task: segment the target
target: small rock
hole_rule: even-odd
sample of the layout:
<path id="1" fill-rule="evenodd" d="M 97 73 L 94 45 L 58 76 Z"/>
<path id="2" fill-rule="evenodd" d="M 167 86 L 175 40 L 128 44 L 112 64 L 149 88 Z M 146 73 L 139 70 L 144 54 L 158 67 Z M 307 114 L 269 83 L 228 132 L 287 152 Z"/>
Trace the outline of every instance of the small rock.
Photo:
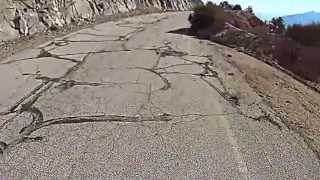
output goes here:
<path id="1" fill-rule="evenodd" d="M 241 52 L 245 51 L 245 48 L 244 47 L 239 47 L 235 49 L 239 52 Z"/>
<path id="2" fill-rule="evenodd" d="M 284 101 L 288 104 L 292 104 L 292 102 L 288 100 Z"/>

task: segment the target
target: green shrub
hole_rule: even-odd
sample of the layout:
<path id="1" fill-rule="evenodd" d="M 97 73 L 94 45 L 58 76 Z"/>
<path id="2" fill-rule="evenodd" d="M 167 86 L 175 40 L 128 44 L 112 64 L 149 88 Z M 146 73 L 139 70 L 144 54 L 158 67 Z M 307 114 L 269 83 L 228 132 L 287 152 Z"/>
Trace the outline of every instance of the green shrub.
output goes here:
<path id="1" fill-rule="evenodd" d="M 277 17 L 279 18 L 272 18 L 271 22 L 274 27 L 275 34 L 276 33 L 282 34 L 285 30 L 285 27 L 283 18 L 281 17 Z"/>
<path id="2" fill-rule="evenodd" d="M 242 9 L 241 5 L 237 4 L 235 6 L 234 5 L 232 9 L 235 10 L 242 10 Z"/>
<path id="3" fill-rule="evenodd" d="M 229 2 L 227 1 L 222 1 L 224 2 L 220 2 L 219 6 L 225 9 L 229 9 L 229 10 L 233 9 L 233 5 L 229 4 Z"/>

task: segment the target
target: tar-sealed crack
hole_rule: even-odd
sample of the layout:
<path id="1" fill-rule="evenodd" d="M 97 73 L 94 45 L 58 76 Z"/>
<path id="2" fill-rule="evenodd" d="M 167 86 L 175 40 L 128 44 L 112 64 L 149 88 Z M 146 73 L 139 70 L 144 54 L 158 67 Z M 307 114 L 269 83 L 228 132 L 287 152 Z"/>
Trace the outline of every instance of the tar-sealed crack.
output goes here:
<path id="1" fill-rule="evenodd" d="M 155 116 L 135 116 L 113 115 L 96 115 L 80 116 L 64 117 L 46 120 L 43 119 L 43 115 L 41 111 L 33 106 L 25 112 L 30 112 L 32 116 L 32 122 L 28 125 L 22 128 L 19 133 L 18 137 L 14 139 L 10 142 L 0 142 L 0 152 L 4 152 L 4 151 L 17 145 L 21 143 L 25 143 L 39 141 L 43 140 L 43 136 L 31 137 L 32 133 L 42 128 L 49 126 L 67 124 L 74 124 L 85 123 L 92 122 L 90 123 L 99 122 L 111 122 L 126 123 L 149 122 L 167 122 L 172 120 L 169 114 L 163 114 Z"/>
<path id="2" fill-rule="evenodd" d="M 45 81 L 41 84 L 34 88 L 33 90 L 23 97 L 6 111 L 4 112 L 0 112 L 0 115 L 6 115 L 11 113 L 15 113 L 18 106 L 28 99 L 33 96 L 40 96 L 44 92 L 52 87 L 55 81 L 59 81 L 69 75 L 73 72 L 78 70 L 82 66 L 86 63 L 88 56 L 93 55 L 91 54 L 106 53 L 123 52 L 128 51 L 147 50 L 156 51 L 158 48 L 137 48 L 129 50 L 128 49 L 112 50 L 107 50 L 91 51 L 83 53 L 76 53 L 58 54 L 54 54 L 49 51 L 54 50 L 59 47 L 67 46 L 74 42 L 67 37 L 60 40 L 56 40 L 46 46 L 41 48 L 40 52 L 37 56 L 23 59 L 14 60 L 2 64 L 9 64 L 26 60 L 37 59 L 47 57 L 51 57 L 54 59 L 71 61 L 77 64 L 67 70 L 65 74 L 60 77 L 55 79 L 54 81 L 50 80 L 51 81 Z M 136 29 L 123 35 L 118 36 L 114 41 L 127 41 L 131 39 L 135 35 L 140 32 L 144 31 L 146 27 L 136 27 Z M 65 81 L 66 88 L 69 85 L 92 85 L 94 86 L 98 84 L 94 83 L 78 83 L 74 81 Z M 78 60 L 70 58 L 64 57 L 72 55 L 85 55 L 82 60 Z M 167 17 L 163 17 L 155 20 L 149 23 L 145 23 L 141 22 L 141 24 L 153 24 L 161 21 L 162 20 L 167 19 Z M 44 49 L 51 46 L 54 45 L 54 47 L 48 50 Z M 87 42 L 85 41 L 78 41 L 81 42 Z M 46 90 L 41 90 L 44 88 Z M 1 126 L 0 129 L 1 131 Z"/>
<path id="3" fill-rule="evenodd" d="M 12 113 L 16 113 L 16 115 L 21 114 L 24 110 L 24 108 L 27 104 L 27 107 L 31 107 L 30 106 L 29 104 L 33 104 L 37 101 L 39 97 L 53 86 L 55 82 L 53 81 L 45 81 L 40 84 L 41 85 L 36 86 L 33 90 L 23 97 L 6 111 L 5 112 L 1 112 L 0 115 L 7 115 Z M 67 72 L 60 77 L 56 79 L 61 79 L 66 77 L 73 73 L 75 71 L 79 69 L 85 62 L 86 64 L 87 58 L 92 54 L 87 54 L 87 55 L 83 57 L 82 61 L 80 61 L 75 65 L 66 71 Z M 9 119 L 9 120 L 0 125 L 0 130 L 5 127 L 7 123 L 8 123 L 13 120 L 11 119 Z"/>
<path id="4" fill-rule="evenodd" d="M 82 85 L 85 86 L 100 86 L 113 84 L 122 85 L 116 82 L 112 83 L 83 82 L 72 80 L 66 80 L 65 78 L 80 68 L 86 63 L 89 56 L 98 53 L 108 53 L 143 50 L 147 50 L 156 51 L 156 48 L 139 48 L 128 50 L 129 49 L 111 50 L 102 50 L 95 52 L 60 54 L 54 54 L 49 51 L 57 49 L 55 48 L 66 46 L 75 43 L 115 41 L 125 42 L 130 40 L 135 35 L 145 30 L 145 27 L 137 27 L 133 27 L 135 30 L 116 37 L 110 40 L 94 41 L 77 41 L 66 38 L 54 41 L 46 46 L 41 48 L 39 53 L 37 56 L 28 58 L 14 60 L 2 64 L 9 64 L 27 60 L 51 57 L 56 60 L 66 60 L 77 64 L 67 70 L 63 75 L 58 78 L 53 78 L 42 76 L 38 73 L 34 74 L 22 74 L 25 75 L 30 75 L 35 76 L 35 79 L 42 80 L 41 84 L 37 86 L 30 92 L 23 97 L 12 106 L 8 108 L 8 110 L 0 113 L 1 116 L 9 115 L 14 113 L 14 116 L 1 124 L 0 131 L 17 118 L 22 112 L 29 112 L 32 117 L 32 122 L 20 130 L 18 137 L 9 142 L 4 142 L 0 141 L 0 153 L 9 148 L 17 145 L 21 143 L 39 141 L 43 140 L 43 137 L 31 137 L 32 132 L 44 127 L 60 124 L 72 124 L 90 122 L 138 122 L 155 121 L 159 122 L 162 121 L 166 122 L 171 120 L 170 115 L 166 114 L 151 117 L 143 116 L 104 115 L 98 115 L 80 116 L 59 118 L 47 120 L 45 122 L 42 112 L 36 107 L 34 105 L 43 94 L 57 83 L 59 83 L 58 88 L 64 89 L 68 89 L 74 86 Z M 64 56 L 77 55 L 81 55 L 85 55 L 80 61 L 75 59 L 69 58 Z M 143 24 L 154 24 L 166 18 L 161 18 L 149 23 L 140 23 Z M 50 46 L 55 46 L 47 50 Z"/>
<path id="5" fill-rule="evenodd" d="M 159 76 L 164 81 L 165 85 L 161 90 L 167 90 L 170 84 L 170 82 L 165 77 L 165 75 L 176 74 L 181 74 L 188 75 L 197 76 L 205 83 L 214 90 L 237 110 L 238 113 L 246 118 L 256 121 L 263 121 L 268 122 L 275 126 L 280 130 L 282 129 L 282 125 L 279 121 L 275 120 L 273 116 L 265 111 L 261 108 L 259 108 L 262 115 L 256 116 L 250 116 L 240 108 L 241 105 L 239 97 L 230 93 L 226 87 L 223 79 L 219 75 L 213 68 L 214 64 L 213 57 L 209 55 L 203 55 L 191 54 L 187 52 L 181 51 L 175 49 L 170 46 L 171 42 L 164 42 L 164 46 L 157 49 L 156 52 L 159 56 L 158 60 L 157 60 L 155 65 L 150 68 L 144 68 L 138 67 L 141 69 L 147 70 Z M 204 70 L 200 73 L 187 73 L 176 71 L 170 71 L 167 69 L 174 67 L 183 66 L 187 65 L 198 65 Z M 184 63 L 180 64 L 177 64 L 164 67 L 157 67 L 162 58 L 167 56 L 171 56 L 178 57 L 182 60 L 190 63 L 186 64 Z M 208 61 L 202 62 L 194 61 L 186 58 L 187 57 L 195 57 L 206 58 Z M 214 78 L 218 80 L 222 89 L 218 87 L 209 81 L 208 78 Z"/>
<path id="6" fill-rule="evenodd" d="M 127 69 L 137 69 L 147 71 L 156 75 L 162 80 L 164 84 L 159 90 L 166 91 L 173 87 L 167 76 L 170 75 L 187 75 L 196 76 L 211 88 L 217 92 L 228 102 L 233 106 L 237 108 L 238 112 L 248 118 L 255 120 L 265 120 L 273 122 L 271 117 L 265 114 L 263 116 L 255 117 L 248 116 L 239 109 L 240 103 L 238 97 L 231 94 L 226 88 L 223 80 L 213 68 L 214 64 L 212 56 L 193 54 L 178 50 L 172 47 L 170 42 L 164 42 L 164 46 L 147 48 L 126 48 L 126 42 L 133 38 L 135 34 L 145 31 L 145 27 L 141 26 L 136 27 L 130 26 L 134 30 L 124 35 L 114 36 L 114 39 L 97 41 L 76 41 L 65 38 L 52 42 L 47 46 L 40 49 L 40 53 L 35 57 L 16 60 L 8 62 L 7 64 L 26 60 L 44 58 L 50 57 L 57 60 L 64 60 L 73 62 L 75 65 L 67 70 L 65 74 L 57 78 L 52 78 L 35 74 L 24 74 L 34 76 L 36 80 L 41 80 L 42 83 L 12 106 L 7 111 L 0 114 L 5 115 L 15 113 L 14 117 L 8 120 L 0 126 L 0 130 L 22 113 L 27 112 L 31 114 L 32 122 L 21 129 L 19 134 L 16 138 L 9 142 L 0 142 L 0 153 L 21 143 L 43 141 L 43 136 L 32 137 L 32 133 L 42 128 L 55 125 L 84 123 L 89 122 L 115 122 L 120 123 L 153 122 L 167 122 L 179 116 L 162 112 L 160 115 L 146 116 L 142 114 L 138 116 L 112 115 L 108 114 L 98 115 L 79 116 L 69 117 L 61 117 L 54 119 L 45 120 L 41 110 L 34 105 L 40 97 L 55 84 L 58 84 L 57 88 L 64 90 L 69 89 L 75 86 L 88 86 L 95 87 L 99 86 L 110 85 L 110 83 L 87 82 L 65 79 L 85 64 L 90 56 L 94 54 L 105 53 L 148 51 L 154 51 L 158 56 L 155 63 L 152 67 L 130 67 Z M 49 52 L 57 48 L 80 42 L 103 42 L 106 41 L 121 41 L 124 49 L 112 50 L 103 50 L 78 53 L 54 54 Z M 173 67 L 185 66 L 187 65 L 195 65 L 200 67 L 203 71 L 195 73 L 190 73 L 168 70 Z M 162 59 L 170 56 L 179 58 L 188 64 L 177 64 L 164 67 L 158 67 Z M 66 57 L 72 55 L 85 55 L 81 61 Z M 150 91 L 146 94 L 148 98 L 148 103 L 154 106 L 152 99 L 151 86 Z M 209 81 L 208 78 L 213 78 L 219 81 L 221 87 L 218 87 Z M 205 62 L 191 60 L 187 57 L 206 58 Z M 142 25 L 155 23 L 162 20 L 158 20 L 148 23 L 141 23 Z M 117 25 L 127 27 L 129 24 L 119 24 Z M 198 118 L 207 115 L 197 115 Z M 50 46 L 55 46 L 47 50 Z"/>

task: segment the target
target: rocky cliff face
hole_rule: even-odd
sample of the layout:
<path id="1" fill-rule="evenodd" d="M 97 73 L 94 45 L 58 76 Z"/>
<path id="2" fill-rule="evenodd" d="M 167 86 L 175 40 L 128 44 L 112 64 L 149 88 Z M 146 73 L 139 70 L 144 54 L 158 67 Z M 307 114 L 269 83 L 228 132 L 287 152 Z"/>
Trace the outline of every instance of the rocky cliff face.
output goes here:
<path id="1" fill-rule="evenodd" d="M 21 35 L 25 36 L 50 29 L 53 30 L 64 26 L 73 22 L 78 23 L 82 21 L 93 21 L 97 16 L 110 15 L 127 12 L 139 9 L 154 8 L 165 11 L 166 10 L 187 10 L 197 5 L 202 3 L 201 0 L 0 0 L 0 40 L 6 40 L 15 38 Z"/>

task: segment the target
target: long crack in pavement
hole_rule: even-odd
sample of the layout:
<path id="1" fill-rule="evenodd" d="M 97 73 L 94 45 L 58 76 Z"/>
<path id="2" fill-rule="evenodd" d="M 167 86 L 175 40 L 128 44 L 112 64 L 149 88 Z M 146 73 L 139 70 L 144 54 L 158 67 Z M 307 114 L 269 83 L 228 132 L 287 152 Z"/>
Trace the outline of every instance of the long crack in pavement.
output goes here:
<path id="1" fill-rule="evenodd" d="M 1 145 L 0 153 L 1 152 L 20 143 L 26 142 L 41 141 L 43 137 L 29 137 L 33 132 L 44 127 L 56 124 L 64 124 L 90 122 L 132 122 L 157 121 L 169 121 L 170 114 L 161 115 L 157 117 L 135 117 L 111 115 L 99 115 L 57 118 L 44 121 L 42 113 L 38 108 L 34 106 L 40 96 L 51 88 L 57 83 L 60 84 L 54 88 L 59 88 L 65 90 L 79 85 L 86 86 L 97 86 L 110 85 L 110 83 L 84 82 L 81 82 L 73 80 L 65 80 L 71 73 L 75 72 L 85 64 L 90 56 L 99 53 L 129 52 L 134 51 L 153 51 L 159 56 L 156 62 L 151 68 L 147 67 L 130 67 L 127 69 L 138 69 L 148 71 L 159 76 L 164 83 L 164 86 L 159 89 L 164 91 L 169 89 L 172 86 L 168 79 L 163 76 L 166 75 L 179 74 L 197 76 L 207 83 L 223 97 L 233 104 L 238 105 L 237 99 L 230 95 L 223 86 L 222 81 L 218 76 L 217 72 L 211 69 L 210 65 L 213 65 L 212 57 L 210 56 L 191 54 L 190 53 L 177 50 L 170 46 L 171 42 L 167 41 L 163 42 L 164 46 L 149 48 L 139 48 L 115 50 L 98 50 L 100 51 L 81 53 L 86 55 L 80 61 L 75 59 L 64 57 L 66 56 L 75 55 L 79 55 L 80 53 L 75 54 L 54 54 L 50 52 L 58 47 L 66 46 L 76 42 L 86 43 L 87 42 L 104 42 L 102 41 L 79 41 L 69 40 L 67 37 L 60 40 L 53 41 L 46 46 L 41 48 L 40 53 L 35 57 L 13 60 L 2 64 L 9 64 L 22 61 L 42 58 L 51 57 L 57 60 L 65 60 L 70 61 L 76 64 L 60 77 L 56 78 L 52 78 L 38 74 L 22 74 L 26 76 L 34 76 L 36 80 L 40 80 L 43 82 L 29 93 L 17 102 L 5 112 L 1 112 L 2 116 L 15 113 L 13 117 L 4 122 L 0 127 L 0 130 L 6 127 L 7 124 L 15 120 L 16 117 L 25 112 L 29 112 L 31 114 L 32 120 L 30 124 L 20 130 L 19 137 L 10 142 L 4 142 L 0 141 Z M 168 56 L 177 57 L 189 63 L 188 65 L 197 65 L 203 69 L 203 71 L 199 73 L 187 73 L 176 71 L 168 71 L 167 69 L 172 67 L 185 66 L 185 63 L 180 65 L 178 64 L 165 67 L 158 67 L 160 60 Z M 123 41 L 124 47 L 126 41 L 129 41 L 136 34 L 144 31 L 145 27 L 140 27 L 128 26 L 131 28 L 136 29 L 124 35 L 120 35 L 117 39 L 106 41 Z M 204 78 L 207 77 L 213 77 L 218 79 L 224 89 L 223 91 L 216 87 Z M 198 62 L 187 59 L 187 57 L 201 57 L 209 59 L 205 62 Z M 152 25 L 163 20 L 168 18 L 164 17 L 148 23 L 138 22 L 142 25 Z M 120 23 L 116 26 L 129 27 Z M 53 44 L 55 46 L 47 50 L 44 48 L 52 46 Z M 121 83 L 114 82 L 113 85 Z M 109 37 L 117 37 L 115 36 L 109 35 Z M 93 36 L 95 34 L 88 34 Z M 172 115 L 176 117 L 178 115 Z"/>

